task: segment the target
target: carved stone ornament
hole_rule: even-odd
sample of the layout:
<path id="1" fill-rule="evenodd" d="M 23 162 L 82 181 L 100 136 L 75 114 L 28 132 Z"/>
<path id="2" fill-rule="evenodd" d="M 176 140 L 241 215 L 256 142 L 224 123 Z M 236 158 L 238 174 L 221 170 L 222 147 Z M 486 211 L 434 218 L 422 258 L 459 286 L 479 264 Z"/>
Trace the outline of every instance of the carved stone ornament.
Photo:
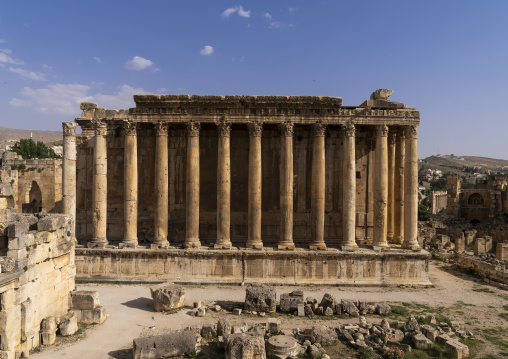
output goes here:
<path id="1" fill-rule="evenodd" d="M 190 121 L 188 122 L 187 123 L 187 133 L 188 137 L 197 137 L 199 136 L 200 128 L 200 123 L 198 122 Z"/>
<path id="2" fill-rule="evenodd" d="M 231 127 L 231 123 L 224 121 L 219 121 L 217 124 L 218 137 L 230 137 Z"/>
<path id="3" fill-rule="evenodd" d="M 292 137 L 294 133 L 294 124 L 291 122 L 285 122 L 278 125 L 281 132 L 281 135 L 285 137 Z"/>
<path id="4" fill-rule="evenodd" d="M 262 122 L 256 121 L 257 122 L 252 122 L 248 124 L 249 132 L 249 136 L 252 137 L 261 137 L 263 128 Z"/>
<path id="5" fill-rule="evenodd" d="M 76 136 L 76 128 L 77 124 L 73 122 L 63 122 L 62 125 L 63 131 L 63 135 L 66 136 Z"/>
<path id="6" fill-rule="evenodd" d="M 345 136 L 348 137 L 354 137 L 355 135 L 355 131 L 356 131 L 354 123 L 350 122 L 347 123 L 342 126 L 342 130 Z"/>
<path id="7" fill-rule="evenodd" d="M 380 125 L 376 126 L 376 136 L 379 137 L 387 137 L 388 135 L 388 127 L 385 125 Z"/>
<path id="8" fill-rule="evenodd" d="M 324 125 L 320 122 L 316 122 L 318 123 L 313 124 L 312 129 L 313 135 L 317 137 L 324 137 L 326 132 L 326 125 Z"/>
<path id="9" fill-rule="evenodd" d="M 403 142 L 405 139 L 405 133 L 404 129 L 399 129 L 401 130 L 397 131 L 397 139 L 399 142 Z"/>
<path id="10" fill-rule="evenodd" d="M 408 126 L 406 130 L 406 137 L 409 139 L 417 139 L 417 127 L 415 126 Z"/>
<path id="11" fill-rule="evenodd" d="M 135 136 L 136 134 L 136 123 L 128 121 L 124 121 L 123 124 L 124 134 L 127 136 Z"/>
<path id="12" fill-rule="evenodd" d="M 168 124 L 162 121 L 159 121 L 154 124 L 154 128 L 157 136 L 167 136 L 168 134 Z"/>
<path id="13" fill-rule="evenodd" d="M 107 125 L 105 122 L 98 120 L 92 120 L 92 123 L 95 129 L 95 135 L 98 136 L 106 136 L 107 130 Z"/>
<path id="14" fill-rule="evenodd" d="M 393 130 L 389 132 L 388 139 L 388 144 L 391 146 L 395 145 L 397 136 L 396 132 L 394 132 Z"/>

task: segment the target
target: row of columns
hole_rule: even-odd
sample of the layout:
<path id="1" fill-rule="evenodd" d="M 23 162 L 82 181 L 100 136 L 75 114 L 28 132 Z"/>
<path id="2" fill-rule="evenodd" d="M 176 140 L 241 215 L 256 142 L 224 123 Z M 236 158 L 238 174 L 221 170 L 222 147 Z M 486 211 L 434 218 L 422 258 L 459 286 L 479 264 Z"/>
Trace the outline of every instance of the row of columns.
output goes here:
<path id="1" fill-rule="evenodd" d="M 388 246 L 388 240 L 410 249 L 418 249 L 417 234 L 417 134 L 415 126 L 408 126 L 402 131 L 389 133 L 387 125 L 377 125 L 375 133 L 374 220 L 374 234 L 373 245 L 376 250 Z M 214 248 L 227 249 L 232 247 L 230 235 L 230 210 L 231 176 L 230 141 L 231 123 L 222 120 L 217 124 L 218 136 L 217 204 L 217 238 Z M 310 249 L 319 250 L 327 249 L 324 239 L 325 189 L 325 136 L 326 126 L 316 122 L 312 127 L 313 141 L 311 204 L 311 236 Z M 281 134 L 280 171 L 280 236 L 278 246 L 279 250 L 291 250 L 295 248 L 293 240 L 293 123 L 287 122 L 279 124 Z M 340 247 L 343 251 L 356 249 L 356 180 L 355 125 L 351 122 L 343 125 L 343 203 L 342 214 L 343 231 Z M 168 248 L 168 123 L 158 122 L 155 126 L 156 141 L 155 150 L 155 189 L 154 234 L 153 248 Z M 249 126 L 248 226 L 247 248 L 262 249 L 261 226 L 261 190 L 262 186 L 261 157 L 262 122 L 251 122 Z M 191 248 L 200 247 L 199 232 L 199 139 L 200 123 L 187 121 L 186 227 L 185 246 Z M 95 132 L 93 207 L 93 233 L 90 246 L 103 246 L 108 243 L 106 236 L 107 190 L 106 123 L 95 121 Z M 124 127 L 125 139 L 124 149 L 125 219 L 124 238 L 121 246 L 133 247 L 137 246 L 137 216 L 138 176 L 136 123 L 125 121 Z M 75 213 L 75 194 L 73 209 L 70 201 L 66 201 L 66 179 L 75 168 L 75 157 L 74 153 L 74 169 L 64 161 L 64 206 L 66 213 Z M 74 152 L 75 148 L 75 125 L 74 134 L 64 135 L 64 146 L 73 147 L 72 140 L 65 137 L 74 137 Z M 72 161 L 72 150 L 64 153 L 71 154 L 68 161 Z"/>

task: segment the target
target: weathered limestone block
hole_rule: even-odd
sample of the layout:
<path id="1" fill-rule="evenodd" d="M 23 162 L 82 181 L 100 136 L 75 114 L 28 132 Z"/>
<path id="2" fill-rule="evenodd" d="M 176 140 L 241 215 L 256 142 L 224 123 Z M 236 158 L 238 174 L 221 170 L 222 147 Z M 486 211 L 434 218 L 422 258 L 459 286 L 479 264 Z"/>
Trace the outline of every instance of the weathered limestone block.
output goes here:
<path id="1" fill-rule="evenodd" d="M 455 239 L 455 252 L 459 253 L 463 253 L 465 251 L 466 241 L 465 237 L 464 236 L 460 236 Z"/>
<path id="2" fill-rule="evenodd" d="M 68 219 L 66 215 L 60 215 L 53 214 L 49 215 L 45 215 L 40 218 L 38 224 L 38 230 L 43 231 L 48 231 L 50 232 L 55 231 L 61 228 L 66 226 Z"/>
<path id="3" fill-rule="evenodd" d="M 244 310 L 267 312 L 276 312 L 276 294 L 275 290 L 271 287 L 255 284 L 253 284 L 246 288 L 246 294 Z"/>
<path id="4" fill-rule="evenodd" d="M 485 236 L 485 250 L 487 253 L 492 251 L 493 245 L 493 241 L 492 237 L 488 236 Z"/>
<path id="5" fill-rule="evenodd" d="M 420 330 L 420 327 L 417 320 L 416 319 L 412 314 L 404 327 L 404 331 L 405 333 L 410 332 L 415 332 Z"/>
<path id="6" fill-rule="evenodd" d="M 342 300 L 342 308 L 343 312 L 348 314 L 352 316 L 359 316 L 359 311 L 358 309 L 355 301 L 347 300 Z"/>
<path id="7" fill-rule="evenodd" d="M 417 349 L 426 350 L 430 350 L 433 346 L 433 344 L 424 334 L 421 333 L 414 335 L 412 340 L 414 344 Z"/>
<path id="8" fill-rule="evenodd" d="M 486 243 L 485 238 L 477 238 L 475 243 L 474 246 L 474 255 L 477 256 L 481 256 L 485 254 L 486 254 L 487 250 L 486 249 Z"/>
<path id="9" fill-rule="evenodd" d="M 184 305 L 185 299 L 185 291 L 184 287 L 172 284 L 165 283 L 165 284 L 158 285 L 150 288 L 151 294 L 154 301 L 154 307 L 156 311 L 165 311 L 174 310 L 180 308 Z"/>
<path id="10" fill-rule="evenodd" d="M 272 355 L 277 356 L 280 358 L 286 358 L 289 356 L 297 356 L 299 352 L 299 345 L 297 341 L 294 337 L 286 335 L 277 335 L 269 338 L 266 344 L 266 353 L 268 356 Z"/>
<path id="11" fill-rule="evenodd" d="M 508 243 L 498 243 L 496 249 L 496 258 L 501 261 L 503 261 L 508 260 Z"/>
<path id="12" fill-rule="evenodd" d="M 107 319 L 106 308 L 102 306 L 99 306 L 95 308 L 90 310 L 82 310 L 81 321 L 81 323 L 86 324 L 94 324 L 92 323 L 102 324 Z"/>
<path id="13" fill-rule="evenodd" d="M 360 301 L 358 307 L 359 310 L 361 315 L 370 314 L 374 314 L 376 310 L 376 304 L 373 302 L 368 302 Z"/>
<path id="14" fill-rule="evenodd" d="M 41 324 L 42 336 L 42 344 L 45 345 L 53 345 L 56 339 L 57 325 L 55 317 L 48 317 L 43 319 Z"/>
<path id="15" fill-rule="evenodd" d="M 232 333 L 232 326 L 230 322 L 226 319 L 224 318 L 220 318 L 217 325 L 217 336 L 224 336 L 224 337 Z"/>
<path id="16" fill-rule="evenodd" d="M 9 225 L 7 230 L 7 234 L 9 238 L 18 238 L 24 235 L 29 229 L 29 224 L 27 223 L 16 223 Z M 21 243 L 21 245 L 16 247 L 17 248 L 11 248 L 11 246 L 10 241 L 9 242 L 9 249 L 20 249 L 24 247 Z"/>
<path id="17" fill-rule="evenodd" d="M 322 326 L 312 326 L 311 337 L 310 339 L 313 344 L 318 343 L 322 345 L 332 345 L 339 339 L 335 330 L 329 327 L 321 325 Z"/>
<path id="18" fill-rule="evenodd" d="M 281 294 L 280 299 L 280 310 L 283 312 L 290 312 L 297 311 L 299 306 L 299 305 L 304 303 L 304 295 L 303 291 L 298 290 L 290 293 L 287 293 Z"/>
<path id="19" fill-rule="evenodd" d="M 74 334 L 78 329 L 78 320 L 77 316 L 74 311 L 73 313 L 72 311 L 62 317 L 60 317 L 58 327 L 61 335 L 64 336 L 69 336 Z"/>
<path id="20" fill-rule="evenodd" d="M 13 270 L 15 266 L 15 260 L 9 257 L 0 257 L 0 273 L 5 273 L 9 272 Z"/>
<path id="21" fill-rule="evenodd" d="M 133 340 L 133 359 L 156 359 L 168 357 L 182 356 L 187 355 L 196 350 L 197 340 L 196 335 L 191 331 L 183 331 L 166 334 L 144 338 L 138 338 Z"/>
<path id="22" fill-rule="evenodd" d="M 200 333 L 201 336 L 205 338 L 208 337 L 213 337 L 217 336 L 217 333 L 216 326 L 211 324 L 206 324 L 202 326 Z"/>
<path id="23" fill-rule="evenodd" d="M 266 359 L 265 344 L 263 336 L 253 336 L 243 333 L 238 334 L 232 334 L 226 339 L 225 348 L 226 359 Z"/>
<path id="24" fill-rule="evenodd" d="M 268 318 L 267 325 L 268 331 L 273 332 L 279 332 L 281 328 L 281 326 L 280 328 L 281 323 L 280 319 L 276 318 Z"/>
<path id="25" fill-rule="evenodd" d="M 464 232 L 465 238 L 465 242 L 466 246 L 467 246 L 471 245 L 474 241 L 475 235 L 476 235 L 476 231 L 471 230 L 467 230 Z"/>
<path id="26" fill-rule="evenodd" d="M 468 346 L 457 341 L 453 340 L 450 340 L 446 342 L 445 347 L 445 352 L 449 354 L 453 359 L 460 359 L 465 358 L 469 356 L 469 350 Z"/>
<path id="27" fill-rule="evenodd" d="M 99 306 L 99 295 L 97 291 L 75 291 L 70 293 L 71 295 L 71 309 L 87 310 L 91 310 Z"/>
<path id="28" fill-rule="evenodd" d="M 320 304 L 320 306 L 322 306 L 324 311 L 326 311 L 327 308 L 331 308 L 333 314 L 335 306 L 336 306 L 338 302 L 336 297 L 330 294 L 326 293 L 324 295 Z"/>

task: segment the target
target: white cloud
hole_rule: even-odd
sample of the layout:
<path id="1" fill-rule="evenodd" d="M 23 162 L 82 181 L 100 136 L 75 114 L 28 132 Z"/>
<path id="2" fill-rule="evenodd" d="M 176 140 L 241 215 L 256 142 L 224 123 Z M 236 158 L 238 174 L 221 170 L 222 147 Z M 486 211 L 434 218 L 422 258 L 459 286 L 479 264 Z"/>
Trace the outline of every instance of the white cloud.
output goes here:
<path id="1" fill-rule="evenodd" d="M 7 49 L 1 49 L 0 52 L 0 63 L 9 63 L 17 65 L 23 65 L 24 63 L 23 61 L 16 59 L 13 58 L 9 55 L 13 52 L 11 50 Z"/>
<path id="2" fill-rule="evenodd" d="M 154 64 L 153 63 L 152 61 L 139 56 L 134 56 L 132 60 L 127 61 L 125 65 L 125 68 L 129 70 L 134 70 L 139 71 L 150 67 Z"/>
<path id="3" fill-rule="evenodd" d="M 141 88 L 135 88 L 128 85 L 124 85 L 117 87 L 116 91 L 111 95 L 99 93 L 89 96 L 90 86 L 79 84 L 50 84 L 46 88 L 34 89 L 27 87 L 23 88 L 20 92 L 23 98 L 14 98 L 9 101 L 10 105 L 17 107 L 26 107 L 38 112 L 49 113 L 53 113 L 68 116 L 77 116 L 80 112 L 79 108 L 81 102 L 95 102 L 99 104 L 99 107 L 107 108 L 126 109 L 134 106 L 133 97 L 134 94 L 143 94 L 147 93 Z"/>
<path id="4" fill-rule="evenodd" d="M 42 67 L 46 69 L 50 70 L 54 69 L 52 67 L 46 64 L 43 64 Z"/>
<path id="5" fill-rule="evenodd" d="M 250 16 L 251 11 L 245 11 L 243 7 L 241 6 L 236 6 L 234 7 L 228 8 L 225 10 L 223 12 L 221 16 L 224 18 L 228 18 L 229 17 L 233 14 L 236 13 L 241 17 L 249 18 Z"/>
<path id="6" fill-rule="evenodd" d="M 102 61 L 103 60 L 99 57 L 94 56 L 93 59 L 96 61 L 94 62 L 101 63 Z"/>
<path id="7" fill-rule="evenodd" d="M 238 15 L 242 17 L 249 18 L 250 16 L 250 11 L 244 11 L 244 10 L 242 6 L 239 6 L 238 13 Z"/>
<path id="8" fill-rule="evenodd" d="M 272 15 L 269 13 L 265 13 L 263 16 L 263 17 L 268 19 L 272 19 Z"/>
<path id="9" fill-rule="evenodd" d="M 289 7 L 288 12 L 289 10 L 290 15 L 291 14 L 295 13 L 298 9 L 298 8 Z"/>
<path id="10" fill-rule="evenodd" d="M 164 93 L 168 91 L 167 88 L 160 88 L 155 91 L 158 93 Z"/>
<path id="11" fill-rule="evenodd" d="M 155 67 L 151 69 L 150 72 L 155 73 L 160 71 L 160 68 Z"/>
<path id="12" fill-rule="evenodd" d="M 274 22 L 270 23 L 269 28 L 279 28 L 281 25 L 281 23 L 276 21 L 277 22 Z"/>
<path id="13" fill-rule="evenodd" d="M 229 16 L 238 11 L 238 7 L 237 6 L 235 7 L 229 8 L 223 11 L 223 12 L 221 16 L 225 18 L 229 17 Z"/>
<path id="14" fill-rule="evenodd" d="M 213 47 L 208 45 L 207 44 L 204 48 L 200 50 L 200 54 L 204 56 L 208 56 L 212 54 L 213 52 Z"/>
<path id="15" fill-rule="evenodd" d="M 45 78 L 46 75 L 42 73 L 29 71 L 21 68 L 16 68 L 10 67 L 9 70 L 11 72 L 16 73 L 22 76 L 23 77 L 38 81 L 47 81 L 46 76 Z"/>
<path id="16" fill-rule="evenodd" d="M 25 98 L 14 98 L 9 101 L 10 105 L 17 107 L 28 107 L 38 112 L 47 113 L 53 113 L 70 116 L 79 114 L 79 103 L 86 101 L 90 101 L 90 97 L 86 96 L 90 86 L 78 84 L 49 84 L 46 88 L 38 89 L 33 89 L 29 87 L 24 87 L 19 93 Z"/>

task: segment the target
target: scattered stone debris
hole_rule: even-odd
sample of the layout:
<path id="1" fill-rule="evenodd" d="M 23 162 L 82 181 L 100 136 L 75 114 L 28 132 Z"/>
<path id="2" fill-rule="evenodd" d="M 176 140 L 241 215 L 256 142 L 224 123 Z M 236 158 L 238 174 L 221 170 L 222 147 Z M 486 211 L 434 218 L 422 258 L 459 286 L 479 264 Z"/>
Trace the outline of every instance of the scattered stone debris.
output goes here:
<path id="1" fill-rule="evenodd" d="M 247 311 L 258 311 L 270 313 L 276 311 L 276 293 L 274 288 L 267 286 L 259 284 L 252 284 L 246 288 L 246 293 L 244 309 Z"/>
<path id="2" fill-rule="evenodd" d="M 184 356 L 196 351 L 197 343 L 197 338 L 193 331 L 183 331 L 144 338 L 138 338 L 133 340 L 133 359 L 163 358 L 168 357 Z"/>
<path id="3" fill-rule="evenodd" d="M 159 312 L 162 311 L 170 311 L 178 309 L 184 306 L 185 298 L 185 291 L 184 287 L 170 283 L 165 283 L 150 288 L 151 295 L 154 301 L 154 309 Z"/>

